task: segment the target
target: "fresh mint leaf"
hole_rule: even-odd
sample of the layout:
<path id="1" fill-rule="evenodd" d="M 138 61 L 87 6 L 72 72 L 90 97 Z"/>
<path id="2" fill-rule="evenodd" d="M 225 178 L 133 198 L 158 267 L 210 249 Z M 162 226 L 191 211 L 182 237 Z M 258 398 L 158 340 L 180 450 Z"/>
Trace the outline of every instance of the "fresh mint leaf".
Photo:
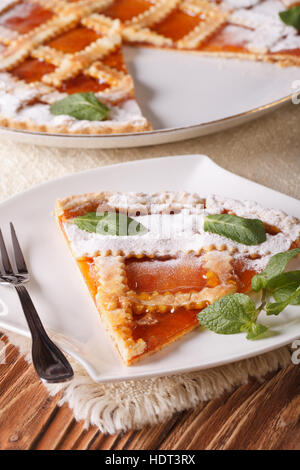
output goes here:
<path id="1" fill-rule="evenodd" d="M 273 278 L 267 283 L 267 287 L 270 292 L 277 303 L 287 302 L 292 305 L 300 305 L 300 294 L 295 297 L 293 295 L 300 285 L 300 270 L 297 271 L 291 271 L 278 275 Z"/>
<path id="2" fill-rule="evenodd" d="M 204 223 L 204 231 L 214 233 L 225 237 L 246 245 L 256 245 L 266 241 L 266 234 L 263 222 L 257 219 L 249 219 L 230 214 L 214 214 L 206 216 Z"/>
<path id="3" fill-rule="evenodd" d="M 79 229 L 84 230 L 91 233 L 97 231 L 97 226 L 101 218 L 105 217 L 106 215 L 105 213 L 99 214 L 95 212 L 89 212 L 87 214 L 73 218 L 72 221 Z"/>
<path id="4" fill-rule="evenodd" d="M 252 278 L 251 285 L 252 289 L 257 292 L 262 289 L 267 287 L 267 285 L 272 278 L 281 274 L 284 270 L 289 261 L 296 256 L 300 254 L 300 249 L 296 248 L 297 249 L 290 250 L 283 252 L 277 254 L 271 257 L 264 271 L 256 275 Z"/>
<path id="5" fill-rule="evenodd" d="M 199 323 L 209 329 L 219 334 L 233 334 L 248 330 L 248 325 L 251 324 L 256 312 L 256 307 L 253 301 L 246 294 L 236 293 L 221 298 L 200 312 L 197 316 Z"/>
<path id="6" fill-rule="evenodd" d="M 94 212 L 90 212 L 82 216 L 76 217 L 72 219 L 73 223 L 77 225 L 79 229 L 89 232 L 98 233 L 103 235 L 118 236 L 132 236 L 141 234 L 147 232 L 147 228 L 140 223 L 123 213 L 109 212 L 98 213 Z"/>
<path id="7" fill-rule="evenodd" d="M 280 313 L 289 305 L 298 300 L 300 295 L 300 287 L 298 287 L 286 300 L 281 302 L 267 303 L 265 309 L 267 315 L 277 315 Z"/>
<path id="8" fill-rule="evenodd" d="M 248 333 L 246 337 L 246 338 L 250 340 L 254 340 L 262 338 L 268 330 L 268 327 L 265 326 L 261 324 L 254 322 L 252 322 L 247 329 Z"/>
<path id="9" fill-rule="evenodd" d="M 89 92 L 87 93 L 76 93 L 69 96 L 53 103 L 50 107 L 50 112 L 55 115 L 68 115 L 73 117 L 78 120 L 101 121 L 107 118 L 109 113 L 109 108 L 102 103 L 98 100 L 93 92 Z"/>
<path id="10" fill-rule="evenodd" d="M 277 302 L 282 302 L 288 299 L 300 285 L 300 270 L 296 271 L 291 271 L 284 273 L 282 273 L 270 279 L 266 287 L 271 293 L 274 298 Z M 293 302 L 294 305 L 298 304 L 298 299 L 295 299 Z"/>
<path id="11" fill-rule="evenodd" d="M 147 228 L 133 219 L 122 213 L 107 213 L 107 217 L 101 218 L 97 227 L 97 233 L 100 233 L 104 235 L 131 236 L 140 235 L 148 231 Z"/>
<path id="12" fill-rule="evenodd" d="M 300 28 L 300 6 L 298 5 L 297 5 L 285 11 L 279 12 L 279 15 L 282 21 L 287 25 L 295 27 L 299 32 Z"/>
<path id="13" fill-rule="evenodd" d="M 290 285 L 290 286 L 283 288 L 277 290 L 273 295 L 274 298 L 276 302 L 284 302 L 292 296 L 295 291 L 299 286 L 295 285 Z M 295 305 L 299 305 L 300 303 L 300 295 L 291 300 L 288 304 Z"/>

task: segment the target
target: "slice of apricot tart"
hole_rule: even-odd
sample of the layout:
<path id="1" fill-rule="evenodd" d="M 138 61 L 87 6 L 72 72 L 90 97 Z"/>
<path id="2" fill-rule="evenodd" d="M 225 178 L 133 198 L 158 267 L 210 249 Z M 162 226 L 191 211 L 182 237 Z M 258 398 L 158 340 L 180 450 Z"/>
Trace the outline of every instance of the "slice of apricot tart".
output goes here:
<path id="1" fill-rule="evenodd" d="M 56 216 L 59 227 L 79 267 L 97 307 L 103 324 L 125 364 L 130 365 L 159 350 L 178 339 L 198 326 L 197 313 L 221 297 L 237 292 L 250 293 L 252 277 L 264 269 L 270 257 L 279 252 L 288 250 L 299 246 L 300 222 L 278 210 L 266 209 L 254 202 L 234 200 L 213 195 L 202 199 L 198 194 L 167 192 L 153 194 L 133 193 L 100 192 L 70 197 L 56 202 Z M 264 224 L 266 235 L 264 242 L 250 246 L 204 230 L 204 217 L 213 214 L 233 214 L 239 217 L 259 219 Z"/>

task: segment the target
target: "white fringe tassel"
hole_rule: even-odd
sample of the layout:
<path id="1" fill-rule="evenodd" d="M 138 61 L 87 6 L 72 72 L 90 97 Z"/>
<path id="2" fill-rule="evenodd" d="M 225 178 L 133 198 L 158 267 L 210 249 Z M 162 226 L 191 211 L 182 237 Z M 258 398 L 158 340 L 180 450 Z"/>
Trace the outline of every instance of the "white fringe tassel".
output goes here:
<path id="1" fill-rule="evenodd" d="M 97 426 L 101 432 L 112 434 L 131 429 L 139 429 L 147 425 L 153 425 L 167 420 L 176 412 L 195 407 L 201 402 L 216 398 L 225 392 L 229 392 L 239 385 L 247 383 L 251 376 L 261 381 L 267 373 L 286 366 L 291 362 L 289 348 L 285 347 L 274 351 L 252 358 L 211 369 L 179 375 L 148 379 L 100 384 L 93 382 L 82 366 L 72 359 L 70 361 L 74 370 L 74 380 L 65 384 L 45 385 L 51 396 L 63 391 L 59 405 L 67 403 L 74 413 L 76 420 L 84 420 L 86 429 L 91 425 Z M 29 339 L 10 332 L 6 332 L 10 341 L 19 348 L 21 354 L 30 362 L 30 350 L 31 344 Z"/>

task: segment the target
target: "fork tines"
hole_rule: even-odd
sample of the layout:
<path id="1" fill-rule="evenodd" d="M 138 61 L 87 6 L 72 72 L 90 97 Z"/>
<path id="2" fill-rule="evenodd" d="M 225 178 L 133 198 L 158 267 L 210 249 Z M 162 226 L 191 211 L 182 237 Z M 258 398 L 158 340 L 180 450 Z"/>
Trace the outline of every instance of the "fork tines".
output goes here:
<path id="1" fill-rule="evenodd" d="M 14 253 L 15 261 L 18 273 L 23 274 L 27 274 L 28 272 L 22 251 L 21 250 L 16 234 L 14 227 L 12 223 L 10 225 L 11 235 Z M 14 273 L 8 254 L 2 233 L 0 228 L 0 251 L 2 259 L 2 263 L 5 273 L 10 275 Z"/>

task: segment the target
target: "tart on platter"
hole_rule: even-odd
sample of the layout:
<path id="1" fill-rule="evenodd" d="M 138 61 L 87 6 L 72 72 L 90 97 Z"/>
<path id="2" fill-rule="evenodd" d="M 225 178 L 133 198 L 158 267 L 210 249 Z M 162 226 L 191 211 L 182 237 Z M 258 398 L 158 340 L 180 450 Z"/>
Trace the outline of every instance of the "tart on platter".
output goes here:
<path id="1" fill-rule="evenodd" d="M 79 134 L 108 134 L 150 131 L 151 125 L 142 114 L 135 97 L 133 81 L 126 68 L 122 53 L 122 44 L 143 45 L 159 48 L 176 49 L 182 53 L 191 52 L 204 55 L 245 58 L 279 63 L 281 65 L 300 65 L 300 35 L 296 28 L 283 22 L 278 13 L 298 3 L 290 0 L 210 0 L 0 0 L 0 125 L 5 127 L 52 133 Z"/>
<path id="2" fill-rule="evenodd" d="M 219 333 L 234 333 L 247 330 L 250 338 L 265 331 L 263 326 L 256 323 L 256 313 L 249 317 L 253 302 L 247 295 L 264 287 L 277 289 L 273 296 L 296 305 L 300 299 L 300 271 L 293 271 L 288 277 L 288 287 L 282 271 L 289 260 L 300 253 L 300 221 L 277 210 L 264 208 L 254 202 L 234 200 L 213 195 L 203 199 L 200 195 L 181 192 L 164 192 L 153 194 L 135 193 L 99 192 L 70 197 L 56 202 L 56 218 L 60 229 L 78 265 L 98 309 L 103 325 L 111 338 L 125 365 L 131 365 L 170 344 L 201 324 Z M 227 314 L 221 318 L 218 310 L 211 310 L 214 305 L 222 310 L 224 299 L 231 301 L 229 314 L 239 315 L 234 320 L 234 326 Z M 274 314 L 285 306 L 270 304 Z M 210 324 L 211 319 L 219 323 Z M 270 278 L 270 263 L 272 274 Z"/>

